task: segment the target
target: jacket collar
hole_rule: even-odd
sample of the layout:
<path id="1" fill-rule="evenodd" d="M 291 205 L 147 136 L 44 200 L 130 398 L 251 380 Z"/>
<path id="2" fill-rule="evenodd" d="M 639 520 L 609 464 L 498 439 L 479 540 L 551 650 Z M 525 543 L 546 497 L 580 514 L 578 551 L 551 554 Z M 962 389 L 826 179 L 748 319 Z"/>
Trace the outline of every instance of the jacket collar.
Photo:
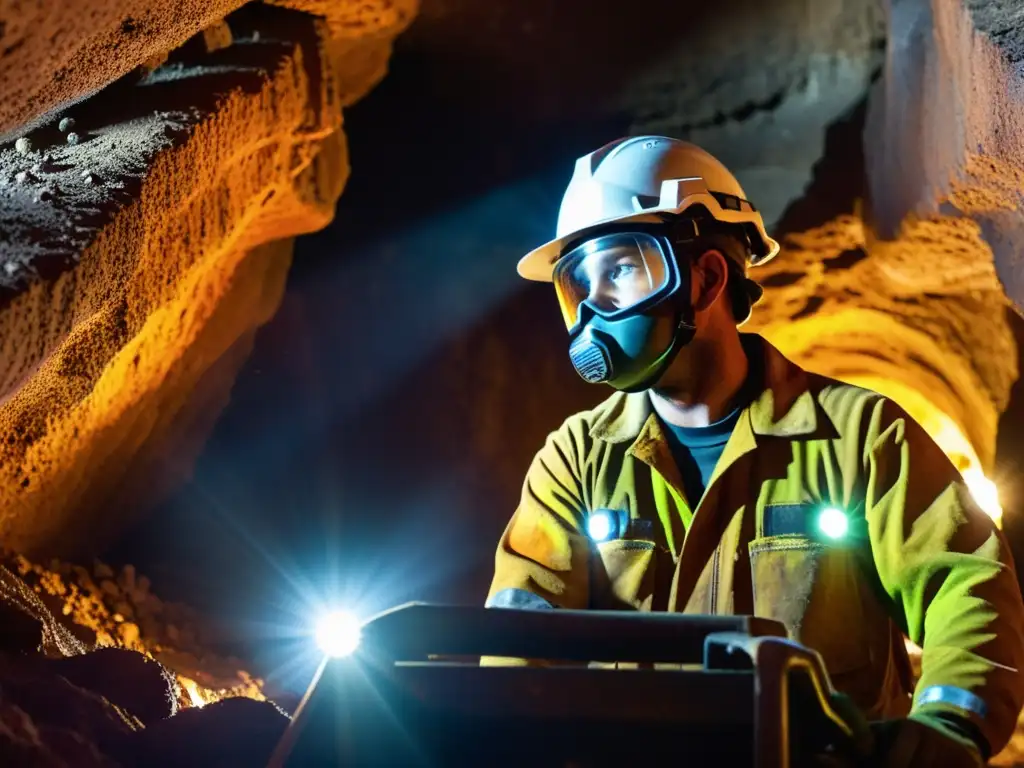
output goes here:
<path id="1" fill-rule="evenodd" d="M 816 399 L 810 388 L 810 374 L 788 359 L 761 336 L 754 334 L 741 334 L 741 338 L 750 359 L 762 364 L 751 369 L 762 374 L 761 391 L 747 407 L 741 421 L 749 424 L 753 436 L 769 436 L 787 438 L 807 437 L 818 431 L 818 409 Z M 590 437 L 612 443 L 660 441 L 661 429 L 647 391 L 630 394 L 618 393 L 599 405 L 597 417 L 590 430 Z"/>

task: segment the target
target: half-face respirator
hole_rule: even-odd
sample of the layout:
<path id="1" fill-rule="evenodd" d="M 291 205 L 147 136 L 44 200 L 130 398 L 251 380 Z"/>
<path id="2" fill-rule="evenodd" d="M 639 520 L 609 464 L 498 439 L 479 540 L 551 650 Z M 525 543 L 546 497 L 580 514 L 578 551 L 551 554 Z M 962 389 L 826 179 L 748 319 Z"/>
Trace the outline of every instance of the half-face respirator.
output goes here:
<path id="1" fill-rule="evenodd" d="M 695 332 L 688 263 L 677 255 L 681 245 L 697 237 L 697 223 L 689 219 L 681 219 L 660 225 L 637 225 L 624 229 L 589 234 L 585 239 L 569 246 L 555 264 L 552 276 L 562 313 L 570 336 L 569 353 L 572 364 L 583 379 L 592 383 L 605 383 L 625 392 L 639 391 L 650 387 L 670 365 L 679 349 L 689 343 Z"/>
<path id="2" fill-rule="evenodd" d="M 555 238 L 527 253 L 518 263 L 518 273 L 526 279 L 554 283 L 570 337 L 570 359 L 583 379 L 631 392 L 646 389 L 656 383 L 682 347 L 691 342 L 695 333 L 690 284 L 690 260 L 701 244 L 693 241 L 727 230 L 746 245 L 746 254 L 728 254 L 737 297 L 740 280 L 746 296 L 733 299 L 737 323 L 742 324 L 762 292 L 747 276 L 747 268 L 765 263 L 779 253 L 779 244 L 767 234 L 761 214 L 749 200 L 735 176 L 716 158 L 693 144 L 664 136 L 634 136 L 617 139 L 578 159 L 560 207 Z"/>

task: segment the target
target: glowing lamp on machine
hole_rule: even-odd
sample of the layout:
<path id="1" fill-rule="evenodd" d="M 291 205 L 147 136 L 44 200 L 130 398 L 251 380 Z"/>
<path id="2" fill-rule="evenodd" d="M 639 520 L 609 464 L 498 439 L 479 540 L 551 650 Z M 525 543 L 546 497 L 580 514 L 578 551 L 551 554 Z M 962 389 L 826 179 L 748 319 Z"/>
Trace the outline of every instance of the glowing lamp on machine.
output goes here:
<path id="1" fill-rule="evenodd" d="M 316 643 L 320 650 L 328 657 L 337 658 L 348 656 L 355 652 L 361 641 L 361 624 L 355 616 L 345 611 L 335 611 L 322 617 L 317 624 L 315 632 Z"/>
<path id="2" fill-rule="evenodd" d="M 829 507 L 822 510 L 819 514 L 817 522 L 818 528 L 822 535 L 830 539 L 835 540 L 841 539 L 847 535 L 849 528 L 849 521 L 846 513 L 839 509 L 833 507 Z"/>

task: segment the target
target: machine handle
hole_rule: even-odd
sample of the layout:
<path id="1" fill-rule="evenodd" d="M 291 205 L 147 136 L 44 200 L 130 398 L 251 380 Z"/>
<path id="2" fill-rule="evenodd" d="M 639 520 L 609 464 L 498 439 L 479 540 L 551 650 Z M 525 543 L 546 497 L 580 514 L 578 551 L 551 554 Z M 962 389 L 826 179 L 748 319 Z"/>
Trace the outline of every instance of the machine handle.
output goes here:
<path id="1" fill-rule="evenodd" d="M 874 739 L 866 720 L 855 706 L 836 707 L 842 702 L 832 686 L 823 662 L 818 653 L 787 639 L 779 637 L 756 637 L 729 632 L 708 636 L 705 645 L 705 666 L 709 669 L 752 668 L 755 679 L 755 765 L 759 768 L 788 768 L 790 764 L 789 702 L 791 690 L 798 690 L 816 699 L 822 716 L 843 738 L 851 754 L 846 762 L 857 764 L 871 755 L 874 748 Z"/>
<path id="2" fill-rule="evenodd" d="M 523 610 L 410 603 L 377 615 L 363 626 L 361 652 L 392 661 L 412 661 L 432 655 L 455 656 L 489 656 L 566 661 L 700 663 L 703 658 L 705 639 L 710 635 L 727 632 L 749 637 L 786 636 L 783 625 L 771 620 L 742 616 L 718 616 L 583 610 Z"/>

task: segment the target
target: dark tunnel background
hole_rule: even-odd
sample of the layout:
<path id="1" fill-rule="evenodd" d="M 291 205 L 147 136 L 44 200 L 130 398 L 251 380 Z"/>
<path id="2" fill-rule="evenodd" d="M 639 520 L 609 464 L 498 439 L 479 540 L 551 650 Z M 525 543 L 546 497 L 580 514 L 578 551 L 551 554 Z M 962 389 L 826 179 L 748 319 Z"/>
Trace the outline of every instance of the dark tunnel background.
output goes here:
<path id="1" fill-rule="evenodd" d="M 260 672 L 282 668 L 299 646 L 282 635 L 306 629 L 311 594 L 354 603 L 364 614 L 413 599 L 479 603 L 486 595 L 495 543 L 514 508 L 528 463 L 548 432 L 573 412 L 602 400 L 609 392 L 582 384 L 568 363 L 561 320 L 549 286 L 524 284 L 514 272 L 518 256 L 551 236 L 561 194 L 576 157 L 629 130 L 630 116 L 615 110 L 616 96 L 656 53 L 701 30 L 711 4 L 656 2 L 642 15 L 624 3 L 534 0 L 491 4 L 426 0 L 422 15 L 397 43 L 389 74 L 371 94 L 345 114 L 353 172 L 330 228 L 299 240 L 285 298 L 274 320 L 258 333 L 256 346 L 187 486 L 123 537 L 105 559 L 138 565 L 163 597 L 183 600 L 243 627 Z M 817 203 L 790 209 L 794 226 L 847 209 L 858 189 L 860 111 L 836 131 L 847 167 L 819 169 Z M 1024 423 L 1024 393 L 1018 384 L 1011 423 Z M 1009 436 L 1000 447 L 1006 456 L 1024 456 Z M 302 687 L 311 667 L 280 683 Z M 1000 476 L 1020 470 L 1007 463 Z"/>

